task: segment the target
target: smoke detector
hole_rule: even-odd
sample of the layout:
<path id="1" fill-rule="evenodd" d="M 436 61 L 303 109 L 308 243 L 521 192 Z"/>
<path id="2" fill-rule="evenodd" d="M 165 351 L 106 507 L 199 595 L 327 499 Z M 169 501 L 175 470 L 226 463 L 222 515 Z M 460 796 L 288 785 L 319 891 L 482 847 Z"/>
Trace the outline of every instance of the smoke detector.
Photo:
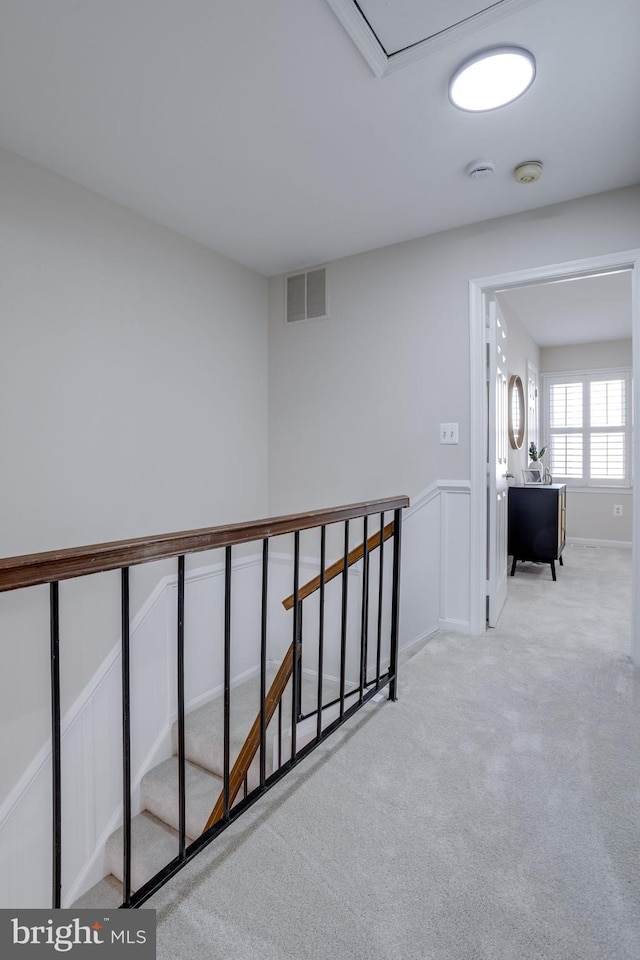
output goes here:
<path id="1" fill-rule="evenodd" d="M 490 161 L 473 161 L 467 168 L 467 173 L 470 178 L 474 180 L 485 179 L 491 176 L 495 170 L 495 164 Z"/>
<path id="2" fill-rule="evenodd" d="M 526 161 L 517 165 L 514 170 L 514 177 L 517 182 L 524 184 L 532 183 L 538 181 L 542 175 L 542 162 L 536 160 L 534 161 Z"/>

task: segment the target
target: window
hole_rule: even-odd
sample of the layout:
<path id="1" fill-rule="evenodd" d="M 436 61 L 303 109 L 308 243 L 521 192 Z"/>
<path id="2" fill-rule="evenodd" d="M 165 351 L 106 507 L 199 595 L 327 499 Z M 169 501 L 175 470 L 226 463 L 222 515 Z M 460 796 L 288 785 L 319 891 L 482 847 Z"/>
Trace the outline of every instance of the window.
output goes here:
<path id="1" fill-rule="evenodd" d="M 631 377 L 629 369 L 621 370 L 545 376 L 545 410 L 549 450 L 548 459 L 550 471 L 554 479 L 581 486 L 631 486 Z"/>

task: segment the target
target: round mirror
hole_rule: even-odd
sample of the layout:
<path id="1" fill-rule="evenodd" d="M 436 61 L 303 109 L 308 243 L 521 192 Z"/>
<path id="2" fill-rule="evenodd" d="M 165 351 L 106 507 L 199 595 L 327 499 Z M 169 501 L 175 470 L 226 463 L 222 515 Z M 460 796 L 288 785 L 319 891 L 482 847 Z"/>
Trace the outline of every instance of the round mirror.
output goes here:
<path id="1" fill-rule="evenodd" d="M 520 449 L 523 445 L 525 429 L 525 408 L 523 384 L 519 375 L 512 375 L 509 381 L 508 393 L 509 415 L 509 424 L 508 428 L 510 444 L 513 449 Z"/>

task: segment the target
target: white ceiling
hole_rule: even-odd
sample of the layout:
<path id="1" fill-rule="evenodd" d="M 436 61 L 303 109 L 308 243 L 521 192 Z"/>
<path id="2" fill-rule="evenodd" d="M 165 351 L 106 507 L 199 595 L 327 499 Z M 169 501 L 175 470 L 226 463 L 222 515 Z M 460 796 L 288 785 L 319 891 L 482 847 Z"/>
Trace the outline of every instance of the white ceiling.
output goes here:
<path id="1" fill-rule="evenodd" d="M 285 271 L 461 225 L 631 184 L 640 181 L 640 125 L 638 121 L 640 2 L 631 0 L 540 0 L 434 51 L 427 58 L 381 78 L 375 76 L 325 0 L 2 0 L 0 7 L 0 144 L 264 273 Z M 458 112 L 447 101 L 447 84 L 452 71 L 473 52 L 495 43 L 521 44 L 534 52 L 538 66 L 537 82 L 521 100 L 484 116 Z M 522 187 L 511 178 L 515 163 L 534 158 L 545 162 L 540 183 Z M 492 179 L 473 183 L 464 174 L 469 162 L 479 158 L 497 163 Z M 426 7 L 426 3 L 408 2 L 400 27 Z M 391 16 L 403 5 L 389 1 L 378 6 Z"/>
<path id="2" fill-rule="evenodd" d="M 495 0 L 430 0 L 426 3 L 422 0 L 358 0 L 358 5 L 371 28 L 388 55 L 428 38 L 495 5 Z"/>
<path id="3" fill-rule="evenodd" d="M 503 291 L 498 294 L 498 299 L 509 315 L 515 315 L 538 345 L 544 347 L 632 338 L 631 294 L 631 271 L 624 271 L 596 276 L 549 283 L 539 283 Z"/>

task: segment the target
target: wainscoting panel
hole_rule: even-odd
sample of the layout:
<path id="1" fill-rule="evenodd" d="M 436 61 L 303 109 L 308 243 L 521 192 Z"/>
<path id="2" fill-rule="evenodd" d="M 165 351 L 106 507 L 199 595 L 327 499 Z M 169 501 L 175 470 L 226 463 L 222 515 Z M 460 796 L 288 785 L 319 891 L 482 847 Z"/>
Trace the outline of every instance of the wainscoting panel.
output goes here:
<path id="1" fill-rule="evenodd" d="M 470 581 L 470 484 L 446 483 L 440 482 L 441 548 L 440 619 L 441 629 L 470 634 L 470 605 L 469 601 Z"/>

